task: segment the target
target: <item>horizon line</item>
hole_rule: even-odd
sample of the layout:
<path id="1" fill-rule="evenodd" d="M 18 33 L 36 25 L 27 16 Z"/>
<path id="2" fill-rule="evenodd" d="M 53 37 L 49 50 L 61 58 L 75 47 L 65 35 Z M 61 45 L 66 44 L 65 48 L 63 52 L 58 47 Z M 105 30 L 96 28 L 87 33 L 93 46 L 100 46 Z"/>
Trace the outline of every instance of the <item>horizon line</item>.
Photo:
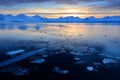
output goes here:
<path id="1" fill-rule="evenodd" d="M 86 13 L 82 12 L 84 13 L 78 12 L 74 13 L 70 12 L 69 13 L 67 12 L 63 13 L 20 13 L 23 14 L 120 14 L 120 13 Z"/>
<path id="2" fill-rule="evenodd" d="M 78 12 L 74 13 L 70 12 L 71 13 L 66 12 L 64 13 L 0 13 L 1 14 L 120 14 L 120 13 L 86 13 L 82 12 L 84 13 Z"/>

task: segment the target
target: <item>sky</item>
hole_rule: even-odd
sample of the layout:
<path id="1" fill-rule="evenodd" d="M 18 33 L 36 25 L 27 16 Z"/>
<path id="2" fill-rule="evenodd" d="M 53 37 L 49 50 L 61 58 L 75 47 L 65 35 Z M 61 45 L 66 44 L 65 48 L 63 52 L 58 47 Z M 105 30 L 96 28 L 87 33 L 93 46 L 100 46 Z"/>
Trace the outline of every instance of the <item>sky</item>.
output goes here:
<path id="1" fill-rule="evenodd" d="M 29 16 L 33 15 L 37 15 L 36 14 L 46 17 L 54 18 L 59 17 L 71 16 L 84 17 L 93 16 L 97 17 L 110 16 L 120 15 L 120 0 L 0 0 L 0 13 L 3 14 L 11 14 L 15 15 L 23 13 L 21 14 L 31 15 Z"/>

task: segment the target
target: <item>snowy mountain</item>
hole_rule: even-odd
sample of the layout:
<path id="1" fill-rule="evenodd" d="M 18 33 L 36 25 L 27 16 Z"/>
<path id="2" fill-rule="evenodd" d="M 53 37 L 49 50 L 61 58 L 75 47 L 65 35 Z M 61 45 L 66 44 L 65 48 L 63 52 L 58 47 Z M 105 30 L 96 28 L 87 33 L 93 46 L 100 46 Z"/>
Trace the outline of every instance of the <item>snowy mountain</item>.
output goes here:
<path id="1" fill-rule="evenodd" d="M 113 22 L 116 23 L 120 23 L 120 16 L 108 16 L 101 18 L 96 18 L 93 16 L 88 17 L 86 18 L 82 18 L 70 16 L 65 17 L 53 18 L 48 18 L 42 17 L 38 15 L 32 16 L 26 16 L 25 14 L 21 14 L 14 16 L 10 14 L 6 15 L 0 14 L 0 22 L 56 22 L 65 23 L 63 22 L 70 23 L 68 22 L 73 23 L 78 23 L 82 22 L 91 23 L 109 23 Z"/>

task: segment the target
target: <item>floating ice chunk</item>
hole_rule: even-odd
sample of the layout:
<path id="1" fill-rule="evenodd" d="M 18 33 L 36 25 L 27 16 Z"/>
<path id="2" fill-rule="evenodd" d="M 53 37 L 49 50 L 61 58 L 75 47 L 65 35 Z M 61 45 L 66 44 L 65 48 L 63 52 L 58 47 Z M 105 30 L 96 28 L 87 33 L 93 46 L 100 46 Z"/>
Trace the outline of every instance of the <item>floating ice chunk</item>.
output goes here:
<path id="1" fill-rule="evenodd" d="M 30 62 L 31 63 L 42 63 L 46 61 L 45 59 L 41 58 L 42 59 L 38 59 Z"/>
<path id="2" fill-rule="evenodd" d="M 119 59 L 120 59 L 120 56 L 114 58 Z"/>
<path id="3" fill-rule="evenodd" d="M 106 57 L 112 58 L 113 56 L 109 54 L 101 53 L 103 54 L 98 54 L 98 55 Z"/>
<path id="4" fill-rule="evenodd" d="M 16 76 L 21 76 L 27 74 L 28 74 L 29 69 L 25 68 L 21 69 L 23 68 L 19 68 L 19 69 L 14 71 L 13 74 Z"/>
<path id="5" fill-rule="evenodd" d="M 63 70 L 62 73 L 64 74 L 68 74 L 70 72 L 67 70 Z"/>
<path id="6" fill-rule="evenodd" d="M 107 58 L 103 59 L 103 63 L 105 64 L 112 63 L 117 63 L 117 61 L 113 59 L 105 59 Z"/>
<path id="7" fill-rule="evenodd" d="M 9 55 L 13 55 L 25 52 L 25 50 L 21 49 L 22 50 L 17 50 L 8 52 L 5 54 Z"/>
<path id="8" fill-rule="evenodd" d="M 64 74 L 68 74 L 70 72 L 68 70 L 64 70 L 59 68 L 60 67 L 55 67 L 53 71 L 59 73 Z"/>
<path id="9" fill-rule="evenodd" d="M 81 60 L 81 58 L 75 57 L 74 60 Z"/>
<path id="10" fill-rule="evenodd" d="M 23 60 L 29 57 L 40 53 L 46 50 L 46 48 L 42 48 L 42 49 L 37 50 L 26 53 L 11 59 L 5 60 L 7 61 L 0 62 L 0 67 L 3 67 L 16 62 Z"/>
<path id="11" fill-rule="evenodd" d="M 80 52 L 72 52 L 74 51 L 70 52 L 70 54 L 75 55 L 84 55 Z"/>
<path id="12" fill-rule="evenodd" d="M 93 71 L 95 69 L 91 66 L 89 66 L 85 68 L 89 71 Z"/>

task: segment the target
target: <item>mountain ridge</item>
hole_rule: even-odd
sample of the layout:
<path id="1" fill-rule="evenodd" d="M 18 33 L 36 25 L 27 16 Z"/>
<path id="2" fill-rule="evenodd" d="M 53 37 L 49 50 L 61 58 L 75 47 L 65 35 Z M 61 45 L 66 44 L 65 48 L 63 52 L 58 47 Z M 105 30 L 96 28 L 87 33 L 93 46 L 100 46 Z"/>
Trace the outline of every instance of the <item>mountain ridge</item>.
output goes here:
<path id="1" fill-rule="evenodd" d="M 71 16 L 62 17 L 56 18 L 48 18 L 37 15 L 32 16 L 28 16 L 24 14 L 19 14 L 15 16 L 11 14 L 7 14 L 7 15 L 0 14 L 0 22 L 54 22 L 65 23 L 63 22 L 70 23 L 83 23 L 81 22 L 85 23 L 83 22 L 94 23 L 112 23 L 110 22 L 116 23 L 120 23 L 120 16 L 107 16 L 100 18 L 96 18 L 93 16 L 88 17 L 84 18 L 77 17 Z"/>

